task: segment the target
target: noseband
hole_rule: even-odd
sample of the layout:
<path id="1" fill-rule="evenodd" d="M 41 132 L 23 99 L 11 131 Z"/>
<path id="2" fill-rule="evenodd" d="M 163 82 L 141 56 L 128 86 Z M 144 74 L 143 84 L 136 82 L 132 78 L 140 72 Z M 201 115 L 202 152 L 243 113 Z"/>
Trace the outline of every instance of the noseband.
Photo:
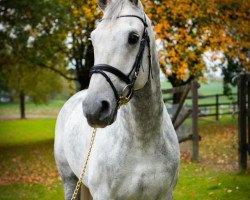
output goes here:
<path id="1" fill-rule="evenodd" d="M 144 29 L 140 44 L 139 50 L 132 68 L 128 74 L 128 75 L 124 74 L 123 72 L 118 69 L 107 64 L 98 64 L 93 66 L 90 71 L 90 76 L 95 73 L 101 74 L 107 81 L 110 85 L 114 93 L 115 97 L 117 100 L 117 106 L 119 107 L 129 102 L 129 101 L 132 97 L 134 92 L 134 85 L 138 76 L 139 71 L 142 64 L 143 55 L 146 44 L 148 48 L 149 70 L 149 74 L 148 79 L 149 77 L 152 69 L 151 62 L 150 41 L 150 39 L 148 35 L 146 17 L 144 19 L 136 15 L 123 15 L 116 18 L 131 17 L 138 18 L 143 24 L 144 25 Z M 120 96 L 116 88 L 109 77 L 105 72 L 108 72 L 113 74 L 127 84 L 122 91 L 122 93 Z M 128 94 L 123 94 L 127 91 L 128 89 Z"/>

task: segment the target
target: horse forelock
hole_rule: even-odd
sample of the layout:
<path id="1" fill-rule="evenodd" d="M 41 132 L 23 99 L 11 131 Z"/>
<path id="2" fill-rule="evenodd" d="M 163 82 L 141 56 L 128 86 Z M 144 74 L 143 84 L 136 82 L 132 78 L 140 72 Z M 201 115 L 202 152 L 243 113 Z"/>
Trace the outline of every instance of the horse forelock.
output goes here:
<path id="1" fill-rule="evenodd" d="M 109 19 L 115 19 L 119 16 L 122 11 L 123 7 L 124 7 L 125 3 L 128 3 L 128 0 L 113 0 L 107 7 L 105 10 L 104 14 L 104 18 Z M 143 12 L 143 8 L 141 3 L 139 0 L 139 5 L 138 9 L 142 10 Z"/>

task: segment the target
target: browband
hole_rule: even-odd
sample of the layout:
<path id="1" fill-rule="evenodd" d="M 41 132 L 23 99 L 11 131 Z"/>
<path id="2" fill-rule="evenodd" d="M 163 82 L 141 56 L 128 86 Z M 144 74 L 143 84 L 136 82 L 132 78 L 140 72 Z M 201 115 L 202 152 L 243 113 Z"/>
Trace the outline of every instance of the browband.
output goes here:
<path id="1" fill-rule="evenodd" d="M 146 18 L 145 20 L 140 17 L 136 15 L 120 15 L 122 16 L 118 16 L 117 18 L 130 17 L 138 18 L 144 25 L 146 27 L 148 27 L 148 24 L 146 22 Z"/>

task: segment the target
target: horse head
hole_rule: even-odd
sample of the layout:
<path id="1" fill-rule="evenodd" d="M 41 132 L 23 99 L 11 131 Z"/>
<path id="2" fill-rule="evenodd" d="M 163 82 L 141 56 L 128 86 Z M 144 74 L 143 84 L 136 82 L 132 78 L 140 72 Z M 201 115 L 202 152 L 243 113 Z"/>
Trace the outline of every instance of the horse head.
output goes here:
<path id="1" fill-rule="evenodd" d="M 151 63 L 150 44 L 150 38 L 148 34 L 149 22 L 143 10 L 143 7 L 140 1 L 136 0 L 119 0 L 115 1 L 103 0 L 98 0 L 98 4 L 104 13 L 103 18 L 96 28 L 91 34 L 91 39 L 94 49 L 94 56 L 95 60 L 93 68 L 91 70 L 91 78 L 86 97 L 83 102 L 83 112 L 90 126 L 102 128 L 112 124 L 116 118 L 117 112 L 120 106 L 129 102 L 133 95 L 134 91 L 138 90 L 144 87 L 150 76 Z"/>

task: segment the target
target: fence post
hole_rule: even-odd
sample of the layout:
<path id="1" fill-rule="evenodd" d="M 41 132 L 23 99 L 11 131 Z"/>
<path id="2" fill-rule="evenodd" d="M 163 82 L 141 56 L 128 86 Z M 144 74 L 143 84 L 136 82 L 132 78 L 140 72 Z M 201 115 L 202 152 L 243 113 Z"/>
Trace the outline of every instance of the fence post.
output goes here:
<path id="1" fill-rule="evenodd" d="M 247 155 L 246 132 L 246 90 L 246 76 L 245 74 L 241 74 L 239 77 L 238 84 L 238 99 L 239 107 L 238 126 L 238 141 L 239 147 L 238 151 L 239 161 L 239 166 L 241 170 L 246 170 L 247 166 Z"/>
<path id="2" fill-rule="evenodd" d="M 248 145 L 247 149 L 250 156 L 250 74 L 246 75 L 248 76 L 248 80 L 247 85 L 248 83 L 247 89 L 248 97 L 247 106 L 248 104 L 247 110 L 248 126 L 248 136 L 247 145 Z"/>
<path id="3" fill-rule="evenodd" d="M 217 93 L 216 98 L 216 119 L 218 122 L 219 118 L 219 96 Z"/>
<path id="4" fill-rule="evenodd" d="M 192 158 L 193 161 L 197 161 L 198 160 L 199 152 L 199 143 L 198 126 L 198 91 L 198 85 L 197 81 L 193 80 L 191 84 L 192 90 L 192 130 L 193 138 L 192 136 L 193 141 Z"/>

